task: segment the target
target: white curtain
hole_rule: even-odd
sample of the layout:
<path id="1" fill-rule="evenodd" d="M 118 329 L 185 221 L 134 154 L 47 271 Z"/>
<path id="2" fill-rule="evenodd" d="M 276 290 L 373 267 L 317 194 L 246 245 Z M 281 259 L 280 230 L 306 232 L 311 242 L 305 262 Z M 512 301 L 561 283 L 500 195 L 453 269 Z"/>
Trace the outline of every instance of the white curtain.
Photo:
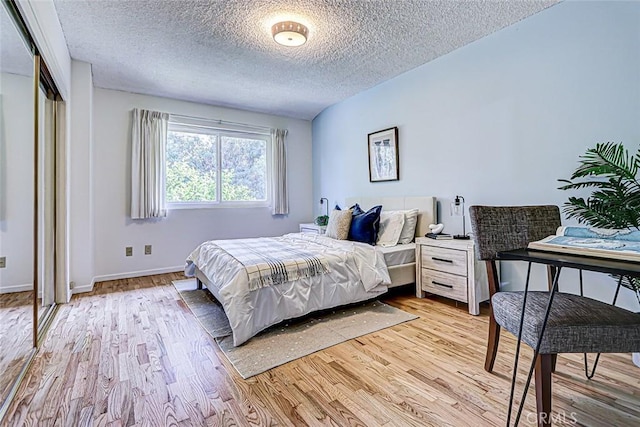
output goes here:
<path id="1" fill-rule="evenodd" d="M 272 129 L 271 134 L 273 147 L 272 151 L 273 155 L 272 161 L 273 171 L 273 194 L 272 215 L 285 215 L 289 213 L 287 178 L 286 163 L 286 156 L 285 139 L 288 131 L 280 129 Z"/>
<path id="2" fill-rule="evenodd" d="M 165 173 L 166 145 L 169 114 L 154 111 L 134 109 L 132 116 L 131 196 L 131 218 L 137 219 L 165 217 L 167 213 L 165 205 Z"/>

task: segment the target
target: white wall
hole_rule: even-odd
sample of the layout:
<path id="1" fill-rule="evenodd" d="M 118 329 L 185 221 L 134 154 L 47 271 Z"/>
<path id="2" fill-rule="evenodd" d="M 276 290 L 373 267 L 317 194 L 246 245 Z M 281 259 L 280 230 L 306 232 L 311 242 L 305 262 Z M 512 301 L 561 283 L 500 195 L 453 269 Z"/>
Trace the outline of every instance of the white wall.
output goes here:
<path id="1" fill-rule="evenodd" d="M 34 159 L 33 128 L 33 78 L 5 73 L 0 74 L 0 233 L 0 256 L 6 257 L 6 268 L 0 269 L 0 293 L 33 289 L 33 163 Z"/>
<path id="2" fill-rule="evenodd" d="M 449 203 L 456 194 L 464 195 L 468 204 L 529 204 L 546 203 L 562 205 L 570 194 L 557 189 L 559 178 L 568 178 L 577 165 L 578 156 L 598 142 L 624 142 L 631 151 L 637 150 L 640 137 L 640 2 L 563 2 L 529 18 L 322 111 L 313 121 L 314 199 L 327 196 L 332 204 L 353 195 L 434 195 L 440 200 L 440 220 L 451 234 L 461 232 L 461 220 L 449 216 Z M 391 126 L 399 127 L 400 181 L 385 183 L 369 183 L 367 166 L 367 134 Z M 512 286 L 522 282 L 521 272 L 506 266 L 504 278 Z M 623 303 L 640 310 L 634 295 L 625 292 Z M 610 291 L 593 290 L 601 299 L 611 299 Z"/>
<path id="3" fill-rule="evenodd" d="M 298 230 L 298 223 L 312 221 L 311 123 L 306 121 L 167 99 L 104 89 L 94 89 L 93 118 L 92 180 L 95 264 L 95 274 L 99 280 L 135 274 L 150 273 L 182 268 L 186 257 L 197 245 L 205 240 L 261 236 L 273 236 Z M 269 208 L 234 209 L 230 208 L 183 210 L 171 210 L 167 218 L 158 220 L 130 220 L 130 113 L 133 108 L 143 108 L 179 114 L 288 129 L 287 146 L 290 206 L 290 214 L 286 217 L 272 217 Z M 144 244 L 153 245 L 153 254 L 144 256 Z M 134 246 L 133 257 L 125 257 L 125 246 Z"/>

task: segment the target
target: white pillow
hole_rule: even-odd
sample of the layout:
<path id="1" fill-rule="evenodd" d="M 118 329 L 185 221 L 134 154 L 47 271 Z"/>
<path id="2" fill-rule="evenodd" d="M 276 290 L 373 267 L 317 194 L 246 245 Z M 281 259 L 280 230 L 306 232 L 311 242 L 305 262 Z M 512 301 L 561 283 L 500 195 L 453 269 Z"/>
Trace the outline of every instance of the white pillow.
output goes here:
<path id="1" fill-rule="evenodd" d="M 385 247 L 390 246 L 394 246 L 398 244 L 405 221 L 405 214 L 401 211 L 387 211 L 389 212 L 382 211 L 380 215 L 379 231 L 378 234 L 377 245 Z"/>
<path id="2" fill-rule="evenodd" d="M 417 224 L 418 209 L 412 209 L 408 210 L 399 211 L 404 213 L 405 217 L 404 225 L 399 239 L 398 244 L 405 244 L 413 242 L 415 237 L 415 231 Z"/>
<path id="3" fill-rule="evenodd" d="M 326 237 L 330 237 L 339 240 L 347 240 L 352 218 L 352 209 L 344 210 L 340 210 L 334 209 L 330 214 L 325 234 Z"/>

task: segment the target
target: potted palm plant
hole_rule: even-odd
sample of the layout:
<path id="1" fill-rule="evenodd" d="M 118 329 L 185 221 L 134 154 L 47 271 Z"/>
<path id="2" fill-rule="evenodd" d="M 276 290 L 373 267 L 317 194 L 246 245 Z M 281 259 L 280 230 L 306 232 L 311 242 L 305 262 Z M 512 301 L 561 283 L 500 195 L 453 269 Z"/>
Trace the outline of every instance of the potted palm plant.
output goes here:
<path id="1" fill-rule="evenodd" d="M 584 155 L 580 156 L 580 165 L 573 173 L 570 179 L 559 179 L 565 184 L 558 189 L 567 190 L 594 188 L 593 193 L 586 199 L 579 197 L 570 197 L 562 209 L 568 218 L 575 218 L 579 223 L 601 228 L 624 229 L 640 230 L 640 182 L 638 176 L 640 168 L 640 146 L 635 154 L 630 154 L 622 143 L 598 143 L 595 148 L 588 149 Z M 640 303 L 640 280 L 627 278 L 623 282 L 624 286 L 634 291 Z"/>
<path id="2" fill-rule="evenodd" d="M 580 156 L 579 167 L 575 170 L 570 179 L 560 179 L 564 184 L 558 189 L 569 190 L 589 188 L 593 189 L 592 194 L 586 199 L 579 197 L 569 197 L 563 209 L 568 218 L 575 218 L 580 223 L 595 227 L 621 229 L 640 229 L 640 182 L 638 176 L 640 168 L 640 146 L 635 154 L 629 152 L 622 143 L 597 143 L 595 147 L 588 149 L 584 155 Z M 636 278 L 624 277 L 622 285 L 634 291 L 640 303 L 640 279 Z M 633 358 L 635 364 L 640 366 L 640 354 L 636 353 Z"/>

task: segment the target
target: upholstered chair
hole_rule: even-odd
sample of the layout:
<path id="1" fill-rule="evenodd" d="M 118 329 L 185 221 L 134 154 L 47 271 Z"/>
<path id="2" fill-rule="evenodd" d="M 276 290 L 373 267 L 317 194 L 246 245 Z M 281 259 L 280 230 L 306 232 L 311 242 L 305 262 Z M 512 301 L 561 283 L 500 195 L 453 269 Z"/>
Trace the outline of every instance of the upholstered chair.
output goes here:
<path id="1" fill-rule="evenodd" d="M 557 354 L 562 353 L 623 353 L 640 351 L 640 315 L 609 304 L 582 296 L 564 293 L 560 291 L 555 295 L 540 347 L 539 354 L 535 362 L 535 382 L 538 422 L 539 426 L 551 424 L 551 378 Z M 471 206 L 469 210 L 473 234 L 479 258 L 486 262 L 489 285 L 491 309 L 489 323 L 489 334 L 484 369 L 492 372 L 497 352 L 501 327 L 518 337 L 524 292 L 501 292 L 498 276 L 497 254 L 502 251 L 526 248 L 529 242 L 539 240 L 555 233 L 560 223 L 560 212 L 558 206 Z M 550 292 L 528 291 L 521 340 L 534 349 L 542 327 Z M 556 269 L 549 268 L 547 276 L 552 277 Z"/>

